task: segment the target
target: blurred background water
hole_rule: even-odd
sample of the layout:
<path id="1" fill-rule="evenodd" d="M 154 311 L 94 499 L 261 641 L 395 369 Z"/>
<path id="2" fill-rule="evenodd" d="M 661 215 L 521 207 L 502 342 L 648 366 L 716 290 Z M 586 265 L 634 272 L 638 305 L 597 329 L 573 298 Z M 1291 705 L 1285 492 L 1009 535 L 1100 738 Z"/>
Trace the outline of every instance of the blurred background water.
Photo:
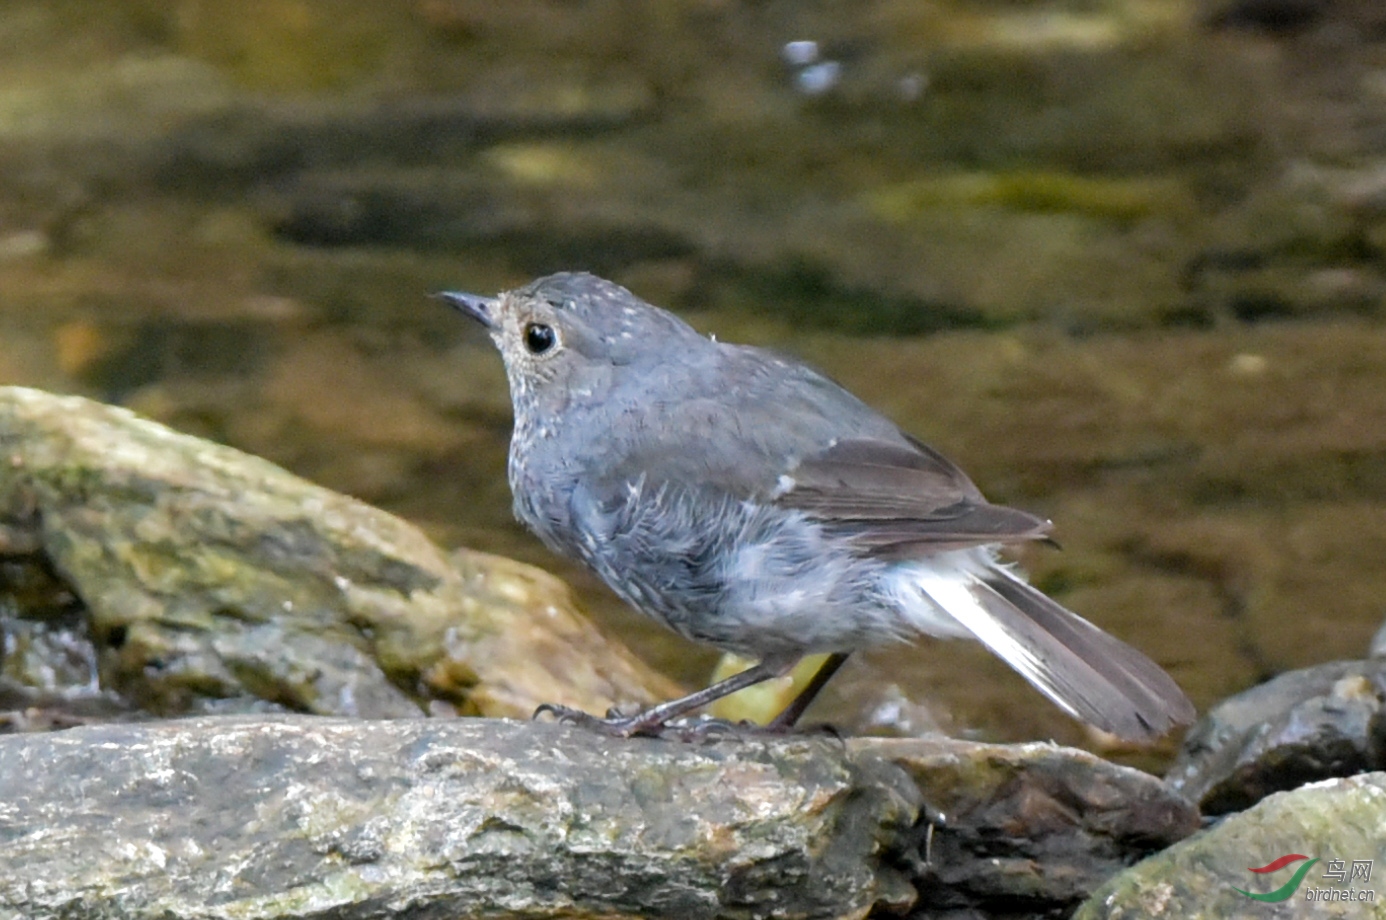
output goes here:
<path id="1" fill-rule="evenodd" d="M 6 0 L 0 13 L 0 381 L 91 395 L 252 452 L 421 523 L 438 541 L 509 554 L 563 573 L 605 626 L 680 680 L 700 685 L 716 660 L 623 609 L 589 577 L 555 560 L 511 521 L 504 469 L 510 405 L 491 344 L 425 296 L 443 287 L 491 293 L 553 270 L 584 269 L 607 275 L 722 338 L 772 345 L 810 360 L 962 464 L 992 498 L 1053 517 L 1063 550 L 1029 549 L 1023 560 L 1041 587 L 1162 662 L 1202 706 L 1286 668 L 1363 654 L 1386 609 L 1386 10 L 1374 0 L 346 0 Z M 820 714 L 851 726 L 1096 743 L 978 648 L 940 645 L 864 655 L 846 669 Z"/>

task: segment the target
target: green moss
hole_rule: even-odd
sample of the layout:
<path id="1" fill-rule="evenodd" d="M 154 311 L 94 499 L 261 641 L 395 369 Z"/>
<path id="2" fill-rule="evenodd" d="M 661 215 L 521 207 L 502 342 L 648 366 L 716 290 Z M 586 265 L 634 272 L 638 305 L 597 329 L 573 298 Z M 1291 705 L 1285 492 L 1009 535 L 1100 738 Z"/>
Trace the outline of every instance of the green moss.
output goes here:
<path id="1" fill-rule="evenodd" d="M 1181 213 L 1188 208 L 1188 197 L 1179 179 L 1096 177 L 1049 171 L 1018 171 L 1006 173 L 960 173 L 910 181 L 873 190 L 865 196 L 866 205 L 880 218 L 897 223 L 907 223 L 917 218 L 921 212 L 937 209 L 955 210 L 994 207 L 1037 213 L 1073 213 L 1090 218 L 1126 223 L 1153 215 Z"/>

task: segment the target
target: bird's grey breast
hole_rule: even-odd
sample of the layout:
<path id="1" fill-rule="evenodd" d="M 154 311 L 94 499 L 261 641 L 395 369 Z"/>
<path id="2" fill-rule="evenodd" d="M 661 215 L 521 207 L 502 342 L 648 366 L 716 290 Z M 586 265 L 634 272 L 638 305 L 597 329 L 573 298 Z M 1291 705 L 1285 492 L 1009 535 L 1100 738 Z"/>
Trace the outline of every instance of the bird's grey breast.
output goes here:
<path id="1" fill-rule="evenodd" d="M 543 418 L 523 419 L 517 414 L 509 450 L 507 474 L 512 495 L 514 516 L 552 549 L 566 555 L 574 555 L 570 537 L 572 528 L 570 508 L 572 492 L 579 483 L 590 476 L 590 452 L 581 445 L 587 439 L 582 432 L 601 422 L 584 410 Z"/>

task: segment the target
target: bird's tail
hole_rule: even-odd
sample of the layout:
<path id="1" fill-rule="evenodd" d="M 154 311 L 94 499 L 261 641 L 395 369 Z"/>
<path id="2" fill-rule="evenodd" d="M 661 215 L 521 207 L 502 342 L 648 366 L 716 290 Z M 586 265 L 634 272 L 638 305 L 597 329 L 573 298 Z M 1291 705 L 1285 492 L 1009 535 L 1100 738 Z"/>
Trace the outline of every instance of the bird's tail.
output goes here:
<path id="1" fill-rule="evenodd" d="M 1104 632 L 1034 588 L 994 561 L 986 550 L 964 550 L 916 561 L 896 569 L 903 611 L 924 631 L 937 635 L 959 634 L 958 625 L 1000 657 L 1049 699 L 1075 717 L 1127 740 L 1149 740 L 1194 719 L 1195 709 L 1176 683 L 1148 657 Z M 956 622 L 940 623 L 940 612 Z"/>

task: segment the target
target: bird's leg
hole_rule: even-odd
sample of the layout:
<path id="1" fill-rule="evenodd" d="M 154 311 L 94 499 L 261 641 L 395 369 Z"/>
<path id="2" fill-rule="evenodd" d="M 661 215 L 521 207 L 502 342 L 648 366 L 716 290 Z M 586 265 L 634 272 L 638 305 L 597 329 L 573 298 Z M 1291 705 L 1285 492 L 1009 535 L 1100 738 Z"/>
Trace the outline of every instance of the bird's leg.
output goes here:
<path id="1" fill-rule="evenodd" d="M 658 736 L 666 723 L 730 694 L 784 674 L 794 665 L 796 659 L 766 659 L 758 664 L 692 694 L 660 704 L 628 717 L 608 713 L 607 718 L 599 718 L 578 710 L 553 704 L 544 704 L 535 709 L 534 718 L 546 712 L 553 714 L 558 721 L 579 725 L 607 735 L 626 738 L 639 735 Z"/>
<path id="2" fill-rule="evenodd" d="M 792 729 L 822 689 L 847 660 L 849 653 L 834 653 L 828 657 L 807 685 L 782 712 L 766 725 L 766 729 L 773 731 L 787 731 Z"/>

